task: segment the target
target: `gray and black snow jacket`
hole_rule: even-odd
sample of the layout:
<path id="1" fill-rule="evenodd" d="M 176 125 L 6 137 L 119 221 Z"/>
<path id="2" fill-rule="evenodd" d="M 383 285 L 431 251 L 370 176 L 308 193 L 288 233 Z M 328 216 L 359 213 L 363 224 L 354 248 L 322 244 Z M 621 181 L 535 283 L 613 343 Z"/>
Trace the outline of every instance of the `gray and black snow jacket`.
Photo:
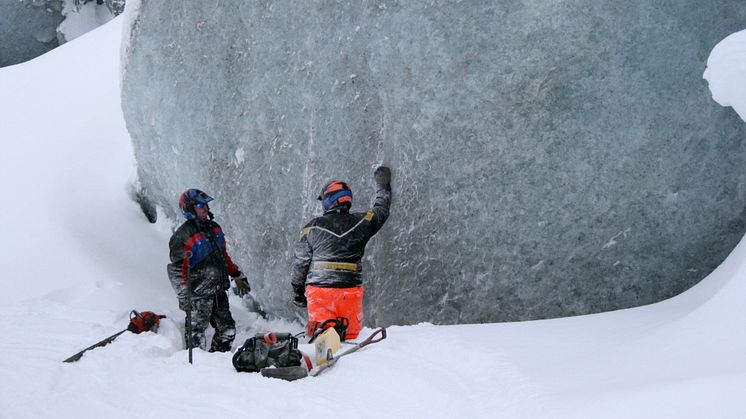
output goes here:
<path id="1" fill-rule="evenodd" d="M 347 288 L 362 285 L 360 261 L 363 257 L 366 244 L 380 229 L 388 218 L 391 199 L 391 184 L 378 184 L 375 203 L 369 211 L 361 213 L 350 213 L 346 211 L 332 211 L 314 219 L 302 229 L 299 240 L 294 247 L 294 260 L 292 265 L 291 282 L 296 295 L 304 295 L 305 285 L 333 288 Z"/>
<path id="2" fill-rule="evenodd" d="M 196 298 L 212 296 L 218 292 L 228 289 L 231 283 L 227 276 L 236 277 L 241 274 L 238 266 L 234 264 L 227 252 L 224 234 L 220 226 L 212 220 L 186 220 L 174 233 L 169 241 L 170 255 L 171 262 L 167 266 L 168 277 L 180 301 L 180 305 L 184 303 L 187 295 L 186 283 L 187 269 L 187 263 L 189 263 L 188 271 L 191 282 L 192 296 Z M 185 258 L 187 254 L 191 255 L 190 259 Z"/>

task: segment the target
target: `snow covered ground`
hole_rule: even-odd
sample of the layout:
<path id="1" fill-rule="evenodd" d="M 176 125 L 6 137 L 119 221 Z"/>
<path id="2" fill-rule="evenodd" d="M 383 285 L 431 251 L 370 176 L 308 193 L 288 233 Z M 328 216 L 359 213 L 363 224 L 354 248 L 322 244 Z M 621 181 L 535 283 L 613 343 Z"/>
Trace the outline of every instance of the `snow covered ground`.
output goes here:
<path id="1" fill-rule="evenodd" d="M 230 354 L 196 352 L 193 366 L 188 364 L 179 328 L 184 320 L 165 275 L 169 223 L 149 224 L 128 195 L 134 176 L 134 160 L 119 103 L 119 49 L 123 20 L 119 18 L 28 63 L 0 69 L 0 172 L 5 219 L 0 249 L 0 418 L 230 418 L 234 417 L 557 418 L 746 418 L 746 245 L 743 241 L 719 268 L 691 290 L 668 301 L 639 308 L 582 317 L 518 323 L 447 326 L 425 324 L 389 327 L 388 339 L 341 360 L 336 367 L 320 376 L 291 383 L 234 371 Z M 718 102 L 746 110 L 746 95 L 733 94 L 746 88 L 746 32 L 727 39 L 711 58 L 707 76 Z M 158 333 L 122 334 L 114 344 L 90 352 L 75 364 L 60 362 L 81 349 L 126 327 L 131 309 L 150 310 L 168 315 Z M 240 329 L 234 348 L 259 330 L 300 332 L 301 324 L 280 321 L 266 322 L 242 309 L 237 296 L 230 301 Z M 214 212 L 220 220 L 219 196 Z"/>

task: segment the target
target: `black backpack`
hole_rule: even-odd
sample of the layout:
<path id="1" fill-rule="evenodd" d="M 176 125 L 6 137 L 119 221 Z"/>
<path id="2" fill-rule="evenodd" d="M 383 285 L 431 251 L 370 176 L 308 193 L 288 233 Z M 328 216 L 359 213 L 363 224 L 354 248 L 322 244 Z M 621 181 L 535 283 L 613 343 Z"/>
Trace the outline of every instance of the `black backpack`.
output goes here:
<path id="1" fill-rule="evenodd" d="M 277 333 L 271 332 L 264 334 L 257 334 L 253 337 L 246 340 L 244 344 L 235 352 L 232 359 L 235 369 L 240 372 L 258 372 L 264 368 L 273 366 L 278 367 L 301 366 L 302 353 L 297 349 L 298 343 L 298 339 L 289 333 Z"/>

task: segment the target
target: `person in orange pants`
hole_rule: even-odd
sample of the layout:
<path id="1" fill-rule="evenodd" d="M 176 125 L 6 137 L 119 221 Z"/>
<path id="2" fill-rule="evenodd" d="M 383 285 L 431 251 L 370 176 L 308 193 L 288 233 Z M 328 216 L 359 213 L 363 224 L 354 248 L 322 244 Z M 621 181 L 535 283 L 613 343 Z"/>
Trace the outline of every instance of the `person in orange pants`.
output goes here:
<path id="1" fill-rule="evenodd" d="M 293 303 L 300 307 L 307 307 L 309 319 L 307 334 L 312 335 L 318 325 L 329 319 L 345 318 L 347 322 L 346 339 L 355 339 L 363 325 L 363 290 L 360 263 L 367 243 L 381 228 L 388 218 L 391 199 L 391 170 L 381 165 L 374 173 L 377 189 L 373 207 L 369 211 L 351 213 L 352 191 L 345 181 L 337 179 L 327 183 L 318 198 L 322 203 L 324 214 L 310 221 L 301 231 L 299 240 L 294 247 L 291 281 L 294 293 Z"/>
<path id="2" fill-rule="evenodd" d="M 310 285 L 306 286 L 305 295 L 307 300 L 308 314 L 309 321 L 307 331 L 308 336 L 314 335 L 315 329 L 325 321 L 331 319 L 346 319 L 346 328 L 345 339 L 355 339 L 362 328 L 363 316 L 363 298 L 364 290 L 363 286 L 347 288 L 327 288 Z"/>

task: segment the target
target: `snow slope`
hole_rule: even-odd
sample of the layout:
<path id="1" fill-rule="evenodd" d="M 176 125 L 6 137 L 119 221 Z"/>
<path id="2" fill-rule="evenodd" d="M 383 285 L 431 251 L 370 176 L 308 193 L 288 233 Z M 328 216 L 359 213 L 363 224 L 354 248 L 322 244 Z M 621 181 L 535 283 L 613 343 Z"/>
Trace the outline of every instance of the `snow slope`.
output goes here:
<path id="1" fill-rule="evenodd" d="M 718 269 L 688 292 L 659 304 L 597 315 L 523 323 L 441 326 L 426 324 L 390 327 L 388 339 L 340 361 L 336 367 L 320 376 L 290 383 L 234 371 L 228 354 L 195 352 L 194 364 L 189 366 L 180 335 L 183 318 L 164 273 L 171 225 L 162 221 L 153 227 L 130 199 L 128 189 L 134 178 L 134 159 L 119 105 L 119 47 L 123 19 L 119 18 L 30 62 L 0 69 L 0 171 L 6 196 L 4 238 L 0 243 L 1 280 L 0 314 L 0 418 L 178 418 L 285 417 L 532 418 L 745 418 L 746 406 L 746 312 L 740 304 L 746 294 L 746 245 L 742 242 Z M 126 327 L 129 310 L 151 310 L 168 315 L 158 333 L 123 334 L 111 345 L 90 352 L 74 365 L 59 362 L 77 351 Z M 267 322 L 242 309 L 237 297 L 231 296 L 232 309 L 240 329 L 234 348 L 256 332 L 267 330 L 299 332 L 302 325 L 278 320 Z M 746 77 L 718 78 L 710 69 L 709 84 L 731 83 L 730 90 L 743 89 Z M 726 52 L 707 63 L 712 70 L 734 58 Z M 241 254 L 233 257 L 241 265 Z"/>

